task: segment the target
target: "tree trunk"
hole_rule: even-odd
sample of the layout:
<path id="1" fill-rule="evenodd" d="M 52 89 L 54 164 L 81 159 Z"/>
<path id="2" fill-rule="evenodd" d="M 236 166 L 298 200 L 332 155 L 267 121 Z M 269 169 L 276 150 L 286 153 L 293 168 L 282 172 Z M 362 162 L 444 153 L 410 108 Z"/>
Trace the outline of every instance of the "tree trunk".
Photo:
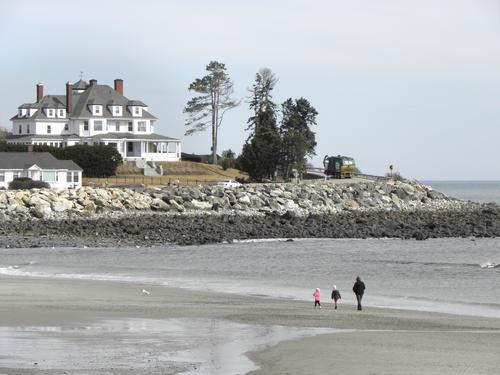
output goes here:
<path id="1" fill-rule="evenodd" d="M 213 93 L 212 96 L 212 164 L 215 165 L 217 164 L 216 145 L 216 132 L 217 116 L 216 112 L 217 108 L 216 99 L 216 93 Z"/>

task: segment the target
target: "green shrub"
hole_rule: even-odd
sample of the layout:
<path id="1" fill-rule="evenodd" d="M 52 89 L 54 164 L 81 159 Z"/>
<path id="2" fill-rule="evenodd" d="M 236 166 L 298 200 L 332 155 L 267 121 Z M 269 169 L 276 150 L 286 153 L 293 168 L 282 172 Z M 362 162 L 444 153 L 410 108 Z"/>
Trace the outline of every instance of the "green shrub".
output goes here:
<path id="1" fill-rule="evenodd" d="M 117 167 L 122 163 L 122 157 L 115 147 L 108 145 L 76 145 L 63 148 L 53 147 L 45 145 L 33 145 L 33 152 L 49 152 L 56 158 L 60 160 L 72 160 L 83 169 L 83 176 L 88 177 L 105 177 L 115 175 Z M 25 145 L 0 143 L 0 152 L 27 152 L 27 146 Z"/>
<path id="2" fill-rule="evenodd" d="M 45 188 L 50 188 L 50 186 L 47 182 L 35 180 L 33 180 L 30 178 L 25 177 L 21 177 L 15 179 L 9 183 L 9 189 L 14 190 L 26 190 L 38 188 L 38 189 Z"/>
<path id="3" fill-rule="evenodd" d="M 226 170 L 233 167 L 234 163 L 234 159 L 223 159 L 222 162 L 222 169 L 225 170 Z"/>

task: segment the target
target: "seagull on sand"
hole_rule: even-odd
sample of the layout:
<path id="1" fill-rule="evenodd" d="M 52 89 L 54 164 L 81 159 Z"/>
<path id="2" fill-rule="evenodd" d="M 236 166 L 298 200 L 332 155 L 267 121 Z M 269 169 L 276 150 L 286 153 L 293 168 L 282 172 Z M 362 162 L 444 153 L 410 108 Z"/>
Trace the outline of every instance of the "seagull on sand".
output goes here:
<path id="1" fill-rule="evenodd" d="M 149 296 L 151 293 L 148 291 L 144 289 L 142 289 L 142 293 Z"/>

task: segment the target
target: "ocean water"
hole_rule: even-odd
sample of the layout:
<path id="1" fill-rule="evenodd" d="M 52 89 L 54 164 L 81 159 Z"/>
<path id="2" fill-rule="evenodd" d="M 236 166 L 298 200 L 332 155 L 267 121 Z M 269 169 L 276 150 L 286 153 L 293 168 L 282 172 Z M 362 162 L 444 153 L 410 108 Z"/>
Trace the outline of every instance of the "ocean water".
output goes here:
<path id="1" fill-rule="evenodd" d="M 87 279 L 154 284 L 200 290 L 209 290 L 230 293 L 259 295 L 312 301 L 312 292 L 318 286 L 323 292 L 323 300 L 327 302 L 333 284 L 337 285 L 342 295 L 342 303 L 355 303 L 351 289 L 356 276 L 360 275 L 366 284 L 365 305 L 475 315 L 500 317 L 500 267 L 492 267 L 500 262 L 500 238 L 481 239 L 463 238 L 448 238 L 422 241 L 391 239 L 303 239 L 291 241 L 264 241 L 194 246 L 174 246 L 150 248 L 86 249 L 57 248 L 53 249 L 0 249 L 0 275 L 23 277 Z"/>
<path id="2" fill-rule="evenodd" d="M 500 181 L 423 181 L 424 184 L 432 186 L 434 189 L 444 193 L 447 195 L 458 198 L 483 203 L 487 203 L 492 202 L 500 204 Z"/>
<path id="3" fill-rule="evenodd" d="M 309 300 L 313 309 L 312 292 L 318 286 L 322 291 L 322 303 L 328 303 L 332 285 L 336 284 L 342 294 L 341 309 L 346 304 L 355 304 L 351 289 L 356 276 L 360 275 L 367 285 L 364 301 L 365 308 L 376 306 L 483 316 L 500 318 L 500 267 L 493 266 L 500 263 L 500 238 L 481 239 L 455 238 L 420 241 L 392 239 L 309 239 L 289 241 L 267 240 L 197 246 L 173 246 L 149 248 L 85 249 L 66 248 L 44 249 L 0 249 L 0 277 L 99 280 L 169 286 L 199 290 Z M 68 369 L 72 373 L 95 375 L 103 373 L 104 368 L 122 369 L 139 373 L 161 374 L 165 368 L 171 373 L 198 375 L 223 375 L 244 374 L 258 367 L 244 353 L 262 349 L 282 341 L 336 331 L 329 329 L 250 325 L 210 319 L 182 319 L 134 319 L 100 322 L 90 326 L 56 327 L 0 327 L 0 350 L 4 366 L 21 369 L 33 367 L 34 356 L 44 359 L 36 365 L 41 370 Z"/>

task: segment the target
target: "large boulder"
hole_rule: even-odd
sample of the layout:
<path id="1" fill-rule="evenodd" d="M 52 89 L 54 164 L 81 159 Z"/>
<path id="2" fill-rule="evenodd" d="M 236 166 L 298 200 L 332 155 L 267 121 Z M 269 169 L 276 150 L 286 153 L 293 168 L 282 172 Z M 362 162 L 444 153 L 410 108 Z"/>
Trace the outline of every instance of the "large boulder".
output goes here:
<path id="1" fill-rule="evenodd" d="M 63 198 L 61 198 L 54 200 L 51 204 L 52 210 L 55 212 L 63 212 L 69 210 L 73 208 L 73 202 Z"/>
<path id="2" fill-rule="evenodd" d="M 178 212 L 182 212 L 186 210 L 185 209 L 184 206 L 180 204 L 175 200 L 174 199 L 170 201 L 170 205 L 172 209 L 178 211 Z"/>
<path id="3" fill-rule="evenodd" d="M 159 211 L 167 211 L 170 209 L 170 205 L 165 202 L 162 199 L 156 198 L 151 202 L 150 206 L 152 210 Z"/>
<path id="4" fill-rule="evenodd" d="M 50 217 L 52 210 L 50 206 L 51 205 L 39 203 L 41 204 L 37 204 L 30 209 L 30 211 L 31 215 L 38 218 L 43 219 Z"/>
<path id="5" fill-rule="evenodd" d="M 249 196 L 247 195 L 243 195 L 238 199 L 239 203 L 246 205 L 250 205 L 251 204 L 251 200 Z"/>
<path id="6" fill-rule="evenodd" d="M 200 200 L 192 199 L 190 203 L 193 209 L 198 210 L 210 210 L 212 207 L 212 203 L 203 201 L 198 201 Z"/>

